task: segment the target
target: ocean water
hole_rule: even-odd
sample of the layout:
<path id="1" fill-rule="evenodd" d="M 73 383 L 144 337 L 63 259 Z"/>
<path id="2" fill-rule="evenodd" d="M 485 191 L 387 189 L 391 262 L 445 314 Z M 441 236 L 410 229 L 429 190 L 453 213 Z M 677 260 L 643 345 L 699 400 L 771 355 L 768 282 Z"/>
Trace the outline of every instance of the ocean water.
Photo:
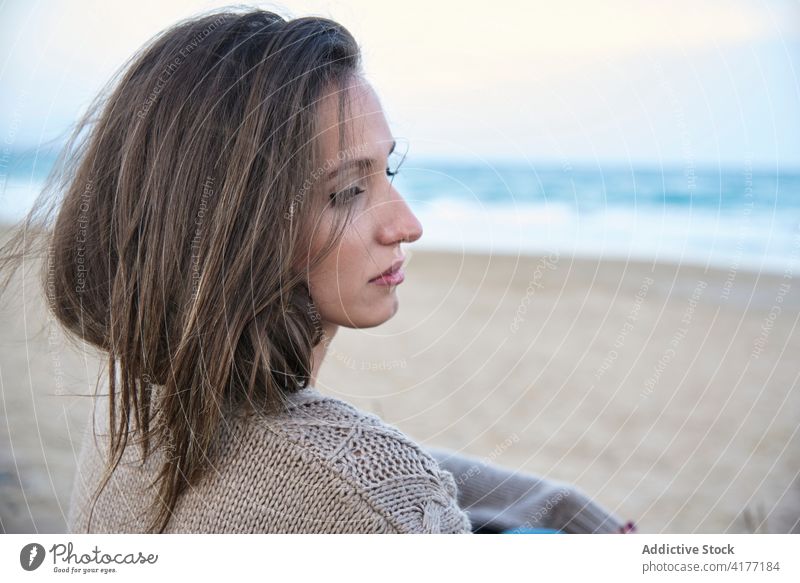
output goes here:
<path id="1" fill-rule="evenodd" d="M 405 164 L 395 181 L 425 228 L 419 247 L 512 254 L 556 252 L 560 255 L 655 261 L 672 261 L 727 269 L 736 268 L 783 273 L 800 259 L 800 173 L 772 172 L 747 168 L 657 168 L 614 166 L 583 168 L 513 164 L 473 165 L 441 163 Z"/>
<path id="2" fill-rule="evenodd" d="M 394 182 L 424 226 L 424 235 L 412 248 L 505 254 L 557 253 L 561 256 L 584 256 L 651 261 L 670 261 L 728 269 L 738 268 L 781 273 L 797 269 L 800 256 L 800 172 L 777 172 L 743 166 L 738 168 L 650 167 L 615 165 L 581 167 L 511 163 L 474 164 L 408 158 Z M 0 221 L 12 222 L 23 216 L 39 191 L 53 158 L 28 156 L 6 161 L 0 169 Z"/>

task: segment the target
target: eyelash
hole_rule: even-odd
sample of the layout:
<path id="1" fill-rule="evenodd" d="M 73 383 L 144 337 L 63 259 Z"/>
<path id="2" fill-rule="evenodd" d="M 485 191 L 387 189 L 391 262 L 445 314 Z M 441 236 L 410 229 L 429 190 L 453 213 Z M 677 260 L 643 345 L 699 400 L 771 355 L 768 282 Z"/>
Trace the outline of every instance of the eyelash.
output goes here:
<path id="1" fill-rule="evenodd" d="M 347 189 L 341 191 L 330 194 L 330 198 L 333 204 L 340 204 L 345 203 L 351 200 L 357 196 L 367 191 L 362 188 L 358 187 L 355 187 Z"/>
<path id="2" fill-rule="evenodd" d="M 340 204 L 348 201 L 365 192 L 365 189 L 358 187 L 354 187 L 337 192 L 331 193 L 330 196 L 331 201 L 335 204 Z M 399 173 L 399 169 L 392 172 L 388 166 L 385 171 L 388 178 L 394 178 Z M 344 198 L 344 201 L 339 199 Z"/>

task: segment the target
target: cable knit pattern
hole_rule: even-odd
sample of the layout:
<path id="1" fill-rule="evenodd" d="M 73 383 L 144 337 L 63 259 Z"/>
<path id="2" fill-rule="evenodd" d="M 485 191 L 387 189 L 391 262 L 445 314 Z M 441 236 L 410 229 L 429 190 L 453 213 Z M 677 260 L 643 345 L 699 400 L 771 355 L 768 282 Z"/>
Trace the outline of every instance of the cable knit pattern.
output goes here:
<path id="1" fill-rule="evenodd" d="M 437 464 L 436 460 L 399 430 L 341 400 L 322 395 L 311 387 L 290 395 L 287 411 L 281 415 L 233 416 L 219 434 L 216 461 L 198 485 L 182 494 L 166 532 L 208 533 L 471 533 L 469 517 L 458 506 L 457 489 L 452 475 Z M 146 525 L 146 511 L 154 494 L 149 487 L 162 460 L 158 453 L 141 466 L 137 448 L 129 447 L 94 509 L 90 532 L 142 533 Z M 103 435 L 98 435 L 99 451 L 89 429 L 86 433 L 72 497 L 68 525 L 71 532 L 86 532 L 90 497 L 103 472 L 105 446 Z M 98 408 L 98 428 L 105 422 Z"/>

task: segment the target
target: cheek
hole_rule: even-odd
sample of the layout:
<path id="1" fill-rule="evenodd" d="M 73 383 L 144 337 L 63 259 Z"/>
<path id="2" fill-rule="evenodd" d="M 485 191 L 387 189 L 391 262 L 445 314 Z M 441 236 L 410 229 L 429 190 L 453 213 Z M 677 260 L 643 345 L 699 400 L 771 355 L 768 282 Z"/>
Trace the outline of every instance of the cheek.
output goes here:
<path id="1" fill-rule="evenodd" d="M 318 267 L 309 274 L 309 284 L 315 300 L 322 310 L 323 305 L 347 307 L 349 302 L 357 300 L 364 292 L 369 274 L 367 267 L 369 256 L 365 247 L 365 241 L 357 224 L 351 224 L 346 229 L 342 237 L 331 252 Z"/>
<path id="2" fill-rule="evenodd" d="M 366 241 L 358 224 L 349 226 L 332 257 L 338 274 L 338 285 L 342 293 L 352 297 L 356 294 L 362 293 L 366 283 L 367 266 L 369 255 L 365 246 Z"/>

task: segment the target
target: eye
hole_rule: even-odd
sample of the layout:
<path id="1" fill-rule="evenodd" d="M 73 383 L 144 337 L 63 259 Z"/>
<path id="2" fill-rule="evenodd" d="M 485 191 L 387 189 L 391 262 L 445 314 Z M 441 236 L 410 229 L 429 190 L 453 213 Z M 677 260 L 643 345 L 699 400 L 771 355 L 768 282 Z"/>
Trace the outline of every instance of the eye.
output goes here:
<path id="1" fill-rule="evenodd" d="M 338 205 L 345 204 L 365 192 L 365 189 L 355 186 L 353 186 L 330 194 L 329 196 L 333 205 Z"/>

